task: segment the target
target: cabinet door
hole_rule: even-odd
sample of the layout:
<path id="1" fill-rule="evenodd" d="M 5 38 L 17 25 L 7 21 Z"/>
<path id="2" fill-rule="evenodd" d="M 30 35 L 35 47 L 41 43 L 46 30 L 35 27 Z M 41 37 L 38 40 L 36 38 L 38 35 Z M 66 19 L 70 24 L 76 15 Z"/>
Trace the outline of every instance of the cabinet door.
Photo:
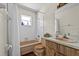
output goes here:
<path id="1" fill-rule="evenodd" d="M 75 50 L 75 49 L 68 47 L 67 47 L 63 45 L 58 45 L 58 50 L 59 48 L 58 52 L 64 55 L 69 56 L 75 56 L 76 51 Z"/>
<path id="2" fill-rule="evenodd" d="M 55 52 L 52 48 L 50 55 L 50 56 L 54 56 L 55 54 Z"/>
<path id="3" fill-rule="evenodd" d="M 49 56 L 50 54 L 50 50 L 46 45 L 46 56 Z"/>
<path id="4" fill-rule="evenodd" d="M 74 50 L 76 51 L 75 56 L 79 56 L 79 50 Z"/>
<path id="5" fill-rule="evenodd" d="M 52 49 L 56 50 L 57 48 L 57 43 L 50 41 L 46 40 L 46 46 L 50 47 Z"/>
<path id="6" fill-rule="evenodd" d="M 75 56 L 76 51 L 75 50 L 75 49 L 69 47 L 65 47 L 65 55 L 70 56 Z"/>
<path id="7" fill-rule="evenodd" d="M 46 47 L 46 56 L 54 56 L 55 54 L 55 53 L 54 49 L 49 48 L 51 47 Z"/>

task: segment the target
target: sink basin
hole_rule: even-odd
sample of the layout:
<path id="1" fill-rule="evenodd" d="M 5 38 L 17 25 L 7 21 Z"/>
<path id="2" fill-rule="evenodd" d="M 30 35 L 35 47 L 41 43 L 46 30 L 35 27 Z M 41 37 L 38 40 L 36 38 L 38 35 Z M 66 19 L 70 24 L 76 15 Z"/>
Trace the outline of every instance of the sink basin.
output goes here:
<path id="1" fill-rule="evenodd" d="M 78 43 L 79 41 L 71 39 L 60 39 L 58 40 L 64 41 L 70 43 Z"/>

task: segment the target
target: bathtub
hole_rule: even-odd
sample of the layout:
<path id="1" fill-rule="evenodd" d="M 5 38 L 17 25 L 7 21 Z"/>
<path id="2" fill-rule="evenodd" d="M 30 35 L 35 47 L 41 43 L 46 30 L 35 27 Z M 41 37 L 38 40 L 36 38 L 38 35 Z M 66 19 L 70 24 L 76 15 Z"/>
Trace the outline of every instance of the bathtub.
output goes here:
<path id="1" fill-rule="evenodd" d="M 26 41 L 21 41 L 20 44 L 20 51 L 21 55 L 24 55 L 28 53 L 33 52 L 33 50 L 34 46 L 41 43 L 42 42 L 40 42 L 37 40 L 24 40 Z"/>

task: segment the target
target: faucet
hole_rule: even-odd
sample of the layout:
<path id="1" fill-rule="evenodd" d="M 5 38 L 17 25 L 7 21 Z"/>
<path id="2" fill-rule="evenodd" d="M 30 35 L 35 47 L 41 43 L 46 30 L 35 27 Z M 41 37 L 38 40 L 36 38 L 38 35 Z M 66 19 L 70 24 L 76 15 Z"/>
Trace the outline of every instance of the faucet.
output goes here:
<path id="1" fill-rule="evenodd" d="M 68 33 L 68 36 L 70 36 L 70 33 Z"/>
<path id="2" fill-rule="evenodd" d="M 70 35 L 70 33 L 66 33 L 68 34 L 64 34 L 64 38 L 69 39 L 68 35 L 69 37 Z"/>

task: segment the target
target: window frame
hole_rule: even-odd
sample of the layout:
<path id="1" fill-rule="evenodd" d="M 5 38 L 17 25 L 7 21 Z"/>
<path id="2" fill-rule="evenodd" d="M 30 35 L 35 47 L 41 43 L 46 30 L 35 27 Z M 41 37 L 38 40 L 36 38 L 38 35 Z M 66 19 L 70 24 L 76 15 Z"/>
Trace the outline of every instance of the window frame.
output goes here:
<path id="1" fill-rule="evenodd" d="M 21 24 L 23 26 L 31 26 L 32 24 L 32 16 L 26 15 L 21 15 Z M 27 18 L 27 20 L 24 19 L 23 21 L 23 18 L 22 17 Z M 24 24 L 24 21 L 27 22 L 27 24 Z M 29 21 L 28 19 L 29 17 Z M 29 23 L 30 23 L 30 24 L 29 25 Z"/>

